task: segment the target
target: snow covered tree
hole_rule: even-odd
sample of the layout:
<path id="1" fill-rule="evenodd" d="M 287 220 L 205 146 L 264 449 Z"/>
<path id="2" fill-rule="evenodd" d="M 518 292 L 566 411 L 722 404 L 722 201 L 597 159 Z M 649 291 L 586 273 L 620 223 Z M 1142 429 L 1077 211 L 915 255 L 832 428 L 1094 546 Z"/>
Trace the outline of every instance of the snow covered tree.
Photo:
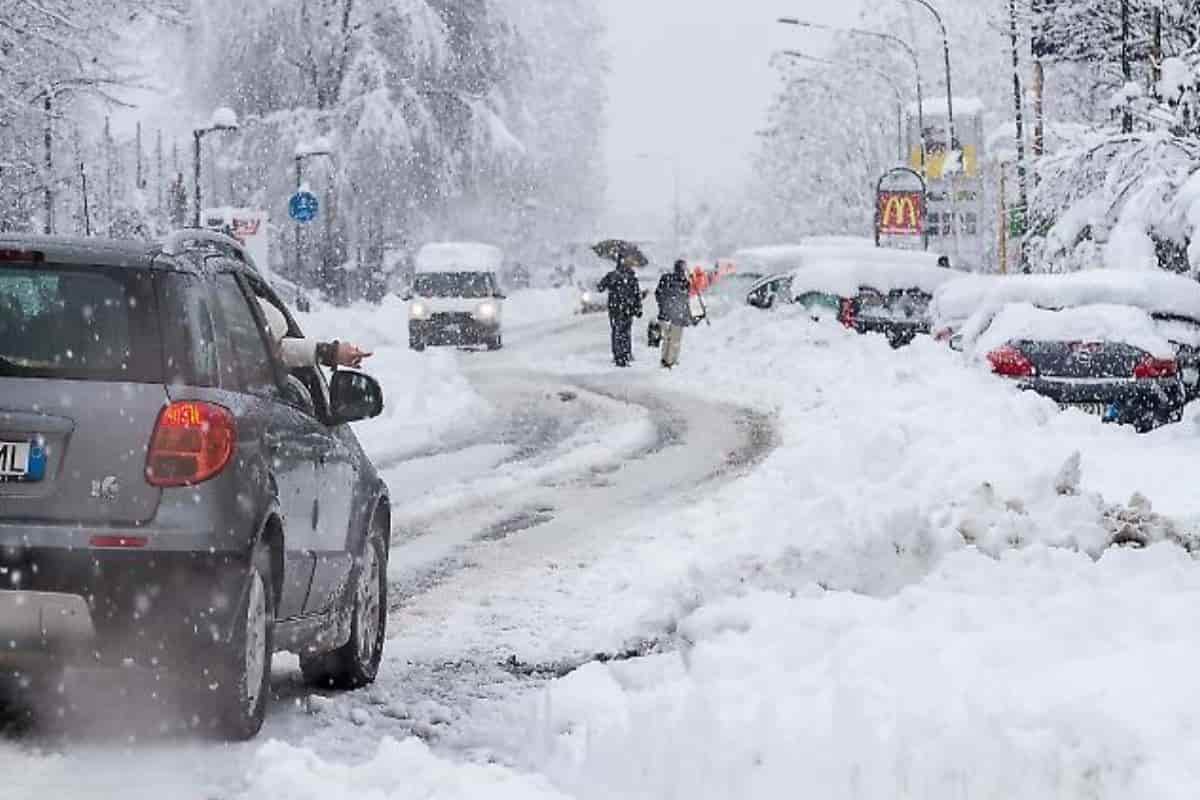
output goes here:
<path id="1" fill-rule="evenodd" d="M 294 153 L 320 137 L 331 143 L 332 158 L 307 160 L 305 178 L 324 199 L 323 220 L 298 253 L 289 234 L 278 243 L 287 249 L 281 268 L 338 296 L 341 267 L 380 269 L 387 251 L 413 248 L 429 238 L 483 238 L 519 251 L 538 229 L 584 226 L 598 208 L 603 78 L 598 15 L 591 0 L 408 0 L 302 0 L 298 3 L 273 0 L 247 7 L 238 0 L 215 0 L 194 6 L 189 40 L 198 44 L 187 84 L 201 108 L 230 103 L 239 111 L 244 127 L 227 146 L 233 151 L 235 202 L 261 205 L 283 220 L 286 198 L 294 187 Z"/>

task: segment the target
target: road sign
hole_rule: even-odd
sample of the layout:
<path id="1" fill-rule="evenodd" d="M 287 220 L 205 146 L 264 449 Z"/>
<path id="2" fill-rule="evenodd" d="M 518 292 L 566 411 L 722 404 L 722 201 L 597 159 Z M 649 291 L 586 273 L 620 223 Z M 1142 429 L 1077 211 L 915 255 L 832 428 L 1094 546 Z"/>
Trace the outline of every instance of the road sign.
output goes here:
<path id="1" fill-rule="evenodd" d="M 1009 236 L 1015 238 L 1021 237 L 1026 234 L 1028 227 L 1028 220 L 1025 207 L 1017 206 L 1009 209 Z"/>
<path id="2" fill-rule="evenodd" d="M 291 197 L 289 203 L 289 215 L 291 219 L 302 224 L 311 222 L 318 216 L 320 205 L 317 195 L 305 190 L 299 190 Z"/>

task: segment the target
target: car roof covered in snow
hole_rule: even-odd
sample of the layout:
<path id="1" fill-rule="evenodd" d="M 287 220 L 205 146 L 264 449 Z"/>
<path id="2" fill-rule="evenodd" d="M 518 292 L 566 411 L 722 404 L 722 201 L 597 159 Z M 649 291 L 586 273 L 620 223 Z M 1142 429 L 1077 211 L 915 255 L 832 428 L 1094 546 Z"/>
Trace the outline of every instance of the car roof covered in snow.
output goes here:
<path id="1" fill-rule="evenodd" d="M 941 286 L 962 276 L 952 270 L 923 263 L 907 263 L 903 261 L 843 260 L 839 258 L 809 265 L 792 271 L 792 294 L 796 297 L 812 291 L 852 298 L 865 288 L 886 292 L 916 289 L 931 295 Z"/>
<path id="2" fill-rule="evenodd" d="M 461 271 L 482 272 L 499 272 L 503 265 L 503 252 L 497 247 L 488 244 L 469 242 L 439 242 L 423 245 L 416 257 L 416 271 L 421 272 L 457 272 Z"/>
<path id="3" fill-rule="evenodd" d="M 935 323 L 955 323 L 966 319 L 984 306 L 997 307 L 1013 303 L 1025 303 L 1044 308 L 1058 308 L 1100 304 L 1134 306 L 1152 314 L 1177 316 L 1200 320 L 1200 283 L 1182 276 L 1160 271 L 1088 270 L 1080 272 L 1051 274 L 965 277 L 941 287 L 935 295 L 931 310 Z"/>
<path id="4" fill-rule="evenodd" d="M 815 237 L 798 243 L 741 249 L 734 254 L 733 260 L 741 271 L 752 271 L 756 269 L 765 273 L 783 273 L 834 261 L 858 263 L 910 264 L 936 267 L 940 253 L 877 247 L 872 240 L 852 237 Z"/>
<path id="5" fill-rule="evenodd" d="M 1067 307 L 1060 310 L 1049 310 L 1027 303 L 1012 303 L 1004 306 L 985 323 L 980 319 L 982 329 L 972 342 L 972 351 L 983 354 L 1009 343 L 1020 341 L 1045 342 L 1122 342 L 1160 357 L 1171 357 L 1174 351 L 1169 341 L 1158 328 L 1146 310 L 1127 305 L 1093 304 Z"/>

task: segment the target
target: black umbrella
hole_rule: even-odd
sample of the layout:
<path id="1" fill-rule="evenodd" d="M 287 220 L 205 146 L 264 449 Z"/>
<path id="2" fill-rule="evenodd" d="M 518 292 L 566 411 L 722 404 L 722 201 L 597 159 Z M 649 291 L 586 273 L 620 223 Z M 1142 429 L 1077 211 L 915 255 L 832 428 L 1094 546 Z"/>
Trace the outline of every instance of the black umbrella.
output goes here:
<path id="1" fill-rule="evenodd" d="M 598 243 L 591 248 L 599 257 L 616 262 L 622 260 L 631 267 L 636 268 L 646 266 L 649 262 L 636 243 L 618 239 L 610 239 Z"/>

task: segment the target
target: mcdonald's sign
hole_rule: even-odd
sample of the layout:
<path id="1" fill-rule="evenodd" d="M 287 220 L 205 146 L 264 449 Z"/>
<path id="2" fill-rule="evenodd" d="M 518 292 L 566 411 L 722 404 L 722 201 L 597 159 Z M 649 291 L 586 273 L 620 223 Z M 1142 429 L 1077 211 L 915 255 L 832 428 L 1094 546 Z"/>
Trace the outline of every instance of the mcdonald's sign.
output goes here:
<path id="1" fill-rule="evenodd" d="M 925 213 L 923 193 L 918 191 L 892 191 L 882 190 L 878 192 L 877 225 L 877 234 L 891 236 L 896 235 L 923 236 L 925 223 Z"/>

